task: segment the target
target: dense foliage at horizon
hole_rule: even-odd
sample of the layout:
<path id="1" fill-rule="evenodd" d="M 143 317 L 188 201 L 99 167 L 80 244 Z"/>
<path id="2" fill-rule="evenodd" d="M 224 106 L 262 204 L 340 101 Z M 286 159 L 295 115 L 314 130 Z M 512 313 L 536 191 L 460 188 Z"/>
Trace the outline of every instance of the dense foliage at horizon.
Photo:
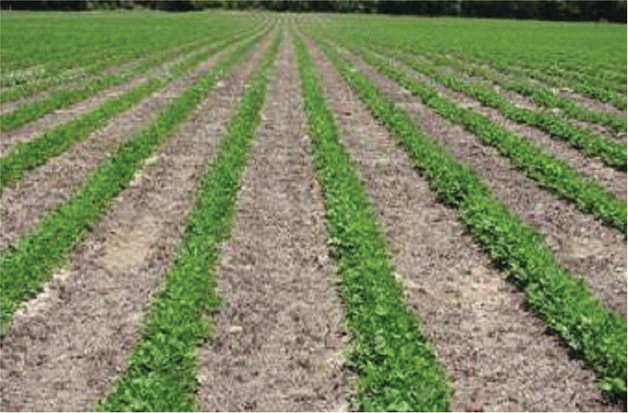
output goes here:
<path id="1" fill-rule="evenodd" d="M 536 0 L 522 1 L 510 0 L 488 1 L 466 0 L 434 0 L 422 1 L 400 0 L 270 0 L 94 0 L 32 0 L 28 1 L 14 0 L 0 1 L 1 9 L 26 10 L 74 10 L 150 8 L 171 11 L 187 11 L 208 8 L 245 9 L 262 9 L 274 11 L 313 12 L 347 12 L 416 15 L 531 19 L 563 21 L 602 21 L 627 23 L 627 0 L 596 1 Z"/>

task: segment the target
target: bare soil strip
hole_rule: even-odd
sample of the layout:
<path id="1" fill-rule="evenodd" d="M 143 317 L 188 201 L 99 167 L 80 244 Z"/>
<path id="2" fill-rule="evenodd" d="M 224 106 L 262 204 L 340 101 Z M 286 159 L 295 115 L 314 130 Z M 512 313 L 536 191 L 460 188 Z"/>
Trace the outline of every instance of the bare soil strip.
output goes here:
<path id="1" fill-rule="evenodd" d="M 613 408 L 602 404 L 593 373 L 583 368 L 578 361 L 570 360 L 561 346 L 554 338 L 545 334 L 542 322 L 524 310 L 523 296 L 504 280 L 462 227 L 455 212 L 437 203 L 426 181 L 417 174 L 404 152 L 398 148 L 382 126 L 378 125 L 356 95 L 339 77 L 334 68 L 315 47 L 310 47 L 330 104 L 335 110 L 339 127 L 348 150 L 356 162 L 384 230 L 409 302 L 424 321 L 425 329 L 449 373 L 449 378 L 456 391 L 450 407 L 453 411 L 486 410 L 511 411 L 602 410 Z"/>
<path id="2" fill-rule="evenodd" d="M 73 78 L 68 78 L 68 80 L 44 90 L 40 91 L 28 96 L 12 101 L 0 104 L 0 114 L 11 112 L 18 109 L 22 106 L 39 101 L 47 97 L 52 93 L 67 89 L 73 89 L 86 86 L 88 84 L 95 81 L 104 76 L 109 75 L 117 74 L 133 66 L 133 64 L 138 62 L 142 59 L 139 59 L 135 62 L 128 62 L 120 66 L 111 67 L 98 73 L 97 75 L 87 76 L 78 69 L 79 75 Z"/>
<path id="3" fill-rule="evenodd" d="M 601 112 L 617 114 L 621 116 L 626 116 L 626 111 L 615 108 L 611 103 L 605 103 L 583 95 L 567 88 L 561 88 L 559 89 L 555 89 L 555 93 L 566 98 L 568 98 L 588 108 L 589 109 Z"/>
<path id="4" fill-rule="evenodd" d="M 279 61 L 262 110 L 262 121 L 242 183 L 231 239 L 223 245 L 221 263 L 218 269 L 219 296 L 224 300 L 224 308 L 216 318 L 217 330 L 215 340 L 201 350 L 200 383 L 197 396 L 201 411 L 319 411 L 336 409 L 345 403 L 347 374 L 341 367 L 339 352 L 347 336 L 340 324 L 344 314 L 335 289 L 335 271 L 327 255 L 324 205 L 308 154 L 309 147 L 295 56 L 291 40 L 286 38 L 283 42 Z"/>
<path id="5" fill-rule="evenodd" d="M 252 74 L 268 43 L 254 51 L 255 56 L 226 77 L 222 81 L 171 140 L 154 157 L 147 160 L 143 169 L 125 191 L 117 198 L 109 212 L 77 248 L 65 269 L 58 271 L 42 293 L 15 314 L 11 330 L 1 339 L 0 378 L 3 384 L 0 409 L 4 411 L 61 411 L 89 411 L 97 399 L 104 396 L 114 381 L 114 376 L 125 371 L 127 354 L 134 344 L 152 293 L 158 286 L 160 278 L 170 264 L 183 228 L 183 219 L 192 206 L 195 188 L 226 127 L 227 122 L 245 88 L 246 79 Z"/>
<path id="6" fill-rule="evenodd" d="M 16 241 L 23 234 L 38 223 L 44 213 L 65 201 L 80 184 L 84 182 L 92 171 L 117 147 L 162 110 L 173 99 L 178 97 L 230 49 L 225 49 L 205 61 L 184 77 L 173 82 L 143 101 L 137 106 L 110 119 L 105 127 L 93 133 L 86 139 L 50 161 L 41 167 L 27 173 L 25 177 L 3 192 L 0 205 L 0 217 L 3 223 L 3 229 L 0 235 L 0 248 L 4 248 Z"/>
<path id="7" fill-rule="evenodd" d="M 578 150 L 571 147 L 568 143 L 554 139 L 547 134 L 535 128 L 508 120 L 497 110 L 486 106 L 476 100 L 461 93 L 450 90 L 430 78 L 410 69 L 405 66 L 406 70 L 421 81 L 431 85 L 453 102 L 465 107 L 470 108 L 485 116 L 492 121 L 496 122 L 499 126 L 510 132 L 530 139 L 541 148 L 586 174 L 596 179 L 617 196 L 626 201 L 628 180 L 626 174 L 604 165 L 601 161 L 587 157 Z"/>
<path id="8" fill-rule="evenodd" d="M 567 88 L 555 88 L 541 81 L 522 74 L 517 76 L 509 74 L 504 74 L 497 69 L 487 64 L 479 64 L 480 67 L 493 71 L 496 75 L 511 81 L 513 80 L 522 81 L 522 80 L 538 89 L 543 89 L 552 90 L 557 94 L 563 97 L 568 98 L 588 109 L 599 112 L 615 114 L 626 117 L 626 111 L 615 108 L 611 103 L 605 103 L 583 95 Z M 450 55 L 445 55 L 448 57 L 459 61 L 464 64 L 464 60 Z M 510 68 L 521 71 L 523 69 L 512 66 Z"/>
<path id="9" fill-rule="evenodd" d="M 185 57 L 179 56 L 173 60 L 168 61 L 158 67 L 152 68 L 145 74 L 134 77 L 129 81 L 117 86 L 104 90 L 89 98 L 64 108 L 58 109 L 45 115 L 40 118 L 29 123 L 18 129 L 12 131 L 4 132 L 0 144 L 0 156 L 5 153 L 19 142 L 27 141 L 34 138 L 49 129 L 75 117 L 86 113 L 97 107 L 107 101 L 115 98 L 124 92 L 133 89 L 146 82 L 151 78 L 157 76 L 164 76 L 168 71 L 168 69 Z M 194 72 L 197 73 L 208 68 L 209 61 L 206 61 L 197 66 Z M 228 46 L 227 49 L 231 48 L 233 46 Z"/>
<path id="10" fill-rule="evenodd" d="M 462 80 L 471 83 L 477 83 L 498 93 L 516 105 L 527 109 L 540 112 L 549 110 L 539 105 L 530 97 L 525 96 L 515 91 L 504 89 L 498 85 L 479 77 L 469 75 L 450 69 L 448 70 L 443 70 L 443 72 L 452 75 L 460 76 Z M 602 125 L 572 118 L 561 110 L 555 107 L 552 112 L 573 124 L 573 125 L 590 131 L 595 134 L 600 135 L 608 139 L 625 143 L 626 141 L 626 132 L 618 133 L 612 131 Z"/>
<path id="11" fill-rule="evenodd" d="M 69 120 L 79 115 L 86 113 L 100 105 L 106 101 L 114 98 L 148 81 L 149 76 L 143 75 L 135 78 L 128 82 L 105 90 L 87 99 L 67 107 L 53 111 L 15 130 L 3 132 L 0 144 L 0 155 L 4 154 L 19 142 L 27 141 L 51 128 Z"/>
<path id="12" fill-rule="evenodd" d="M 498 199 L 525 222 L 539 229 L 545 236 L 552 249 L 564 265 L 575 274 L 581 274 L 595 295 L 615 310 L 625 314 L 627 301 L 626 274 L 627 246 L 624 234 L 603 224 L 592 216 L 581 212 L 574 205 L 539 187 L 537 183 L 518 170 L 493 147 L 483 145 L 477 137 L 437 115 L 418 99 L 381 74 L 358 59 L 352 58 L 357 67 L 377 84 L 384 93 L 415 118 L 418 127 L 433 137 L 451 153 L 478 173 L 488 185 L 494 195 Z"/>
<path id="13" fill-rule="evenodd" d="M 13 111 L 26 104 L 32 103 L 42 99 L 48 96 L 52 93 L 65 89 L 83 87 L 105 76 L 119 74 L 130 69 L 155 55 L 151 54 L 128 61 L 123 62 L 115 66 L 106 66 L 102 68 L 95 74 L 88 75 L 86 70 L 83 68 L 68 69 L 66 73 L 60 75 L 62 79 L 55 82 L 48 88 L 16 100 L 0 104 L 0 114 L 2 114 Z M 203 46 L 200 42 L 196 41 L 194 42 L 176 47 L 170 50 L 170 56 L 176 60 L 165 64 L 166 67 L 185 57 L 179 53 L 186 47 L 193 45 L 199 48 Z M 0 94 L 6 90 L 0 88 Z M 193 51 L 185 54 L 186 55 L 193 53 Z"/>

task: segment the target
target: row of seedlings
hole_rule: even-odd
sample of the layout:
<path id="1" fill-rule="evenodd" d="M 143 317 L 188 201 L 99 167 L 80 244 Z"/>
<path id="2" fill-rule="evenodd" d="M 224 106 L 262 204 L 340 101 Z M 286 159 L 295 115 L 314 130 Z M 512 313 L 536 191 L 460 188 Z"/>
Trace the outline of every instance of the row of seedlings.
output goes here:
<path id="1" fill-rule="evenodd" d="M 130 138 L 123 144 L 107 159 L 67 201 L 46 215 L 34 230 L 20 239 L 14 246 L 0 253 L 0 268 L 2 272 L 2 294 L 0 298 L 0 328 L 3 332 L 9 327 L 12 315 L 20 303 L 36 294 L 50 277 L 52 271 L 63 263 L 84 232 L 105 212 L 115 196 L 128 185 L 139 165 L 155 151 L 157 147 L 170 137 L 174 131 L 231 67 L 241 61 L 245 54 L 258 43 L 263 34 L 259 34 L 239 45 L 234 51 L 211 68 L 178 98 L 165 108 L 151 124 Z"/>
<path id="2" fill-rule="evenodd" d="M 626 398 L 626 347 L 627 341 L 626 322 L 624 317 L 609 310 L 605 305 L 594 298 L 584 283 L 576 279 L 560 265 L 547 245 L 542 235 L 524 224 L 493 197 L 489 190 L 477 177 L 426 135 L 417 129 L 410 117 L 393 102 L 388 101 L 372 82 L 358 71 L 329 44 L 319 38 L 319 43 L 329 58 L 371 111 L 386 127 L 408 154 L 421 174 L 429 180 L 440 201 L 459 211 L 461 219 L 478 243 L 489 255 L 497 267 L 503 270 L 508 276 L 525 294 L 526 304 L 544 320 L 551 331 L 560 338 L 573 354 L 584 360 L 600 378 L 602 389 L 614 397 Z"/>
<path id="3" fill-rule="evenodd" d="M 437 82 L 452 90 L 463 93 L 487 106 L 497 110 L 510 120 L 531 126 L 548 133 L 551 137 L 565 141 L 585 154 L 590 157 L 598 157 L 607 165 L 620 171 L 626 171 L 628 153 L 625 144 L 616 143 L 605 137 L 594 134 L 582 128 L 575 126 L 568 121 L 546 111 L 541 112 L 517 106 L 495 91 L 477 84 L 468 83 L 458 77 L 445 74 L 438 71 L 436 67 L 426 62 L 408 55 L 394 51 L 389 48 L 387 53 L 382 47 L 378 52 L 384 52 L 389 57 L 398 59 L 413 69 L 433 79 Z"/>
<path id="4" fill-rule="evenodd" d="M 152 93 L 164 87 L 170 82 L 184 75 L 189 72 L 209 55 L 215 54 L 226 47 L 242 39 L 243 35 L 238 35 L 223 41 L 215 43 L 176 65 L 170 69 L 168 77 L 156 77 L 83 115 L 68 122 L 52 129 L 34 139 L 19 143 L 0 158 L 0 194 L 9 183 L 18 179 L 27 171 L 35 168 L 43 164 L 49 159 L 58 155 L 72 145 L 87 137 L 90 133 L 103 125 L 113 116 L 130 108 Z"/>
<path id="5" fill-rule="evenodd" d="M 163 53 L 146 60 L 126 71 L 98 78 L 94 81 L 76 89 L 60 90 L 41 100 L 27 104 L 11 112 L 0 115 L 0 131 L 4 132 L 16 129 L 54 110 L 63 108 L 94 95 L 101 91 L 124 83 L 147 73 L 152 68 L 173 57 L 168 53 Z M 206 47 L 199 50 L 187 59 L 188 63 L 195 60 L 200 61 L 207 52 Z M 231 39 L 239 33 L 229 33 L 220 36 L 217 40 Z M 182 69 L 174 68 L 175 72 Z"/>
<path id="6" fill-rule="evenodd" d="M 381 58 L 358 47 L 352 47 L 364 60 L 417 96 L 429 107 L 445 118 L 460 125 L 465 129 L 479 137 L 483 142 L 494 147 L 514 164 L 526 172 L 529 177 L 573 203 L 583 212 L 592 214 L 603 221 L 608 225 L 626 233 L 626 202 L 619 199 L 612 193 L 597 182 L 583 176 L 574 168 L 553 156 L 549 155 L 526 139 L 507 131 L 477 112 L 452 103 L 433 88 L 415 79 L 404 70 L 391 64 L 385 59 Z"/>
<path id="7" fill-rule="evenodd" d="M 215 158 L 209 166 L 197 192 L 194 206 L 188 217 L 185 231 L 175 260 L 165 275 L 164 285 L 152 303 L 140 339 L 130 357 L 127 370 L 112 392 L 97 408 L 103 411 L 134 410 L 145 411 L 192 411 L 195 407 L 193 390 L 196 386 L 197 366 L 196 348 L 209 338 L 209 327 L 206 317 L 208 313 L 216 311 L 221 303 L 215 292 L 215 268 L 219 259 L 218 248 L 220 243 L 229 236 L 233 212 L 239 186 L 239 180 L 247 160 L 251 142 L 260 119 L 259 113 L 264 102 L 271 65 L 275 61 L 281 37 L 277 36 L 267 52 L 228 126 Z"/>

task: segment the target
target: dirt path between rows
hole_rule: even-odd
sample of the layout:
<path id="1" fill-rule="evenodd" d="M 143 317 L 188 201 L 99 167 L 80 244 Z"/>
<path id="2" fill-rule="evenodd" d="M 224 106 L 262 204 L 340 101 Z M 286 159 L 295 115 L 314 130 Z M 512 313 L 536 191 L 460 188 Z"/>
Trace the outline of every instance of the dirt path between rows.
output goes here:
<path id="1" fill-rule="evenodd" d="M 139 76 L 127 82 L 102 91 L 91 97 L 64 108 L 58 109 L 43 116 L 15 130 L 2 132 L 2 138 L 0 144 L 0 156 L 4 155 L 19 142 L 26 142 L 44 133 L 48 130 L 94 109 L 109 100 L 113 100 L 121 95 L 125 92 L 133 89 L 147 82 L 149 76 Z"/>
<path id="2" fill-rule="evenodd" d="M 227 122 L 245 88 L 246 80 L 256 67 L 268 44 L 268 38 L 254 53 L 256 58 L 225 77 L 171 139 L 148 160 L 127 189 L 114 201 L 110 210 L 76 249 L 65 268 L 58 271 L 43 293 L 28 303 L 15 315 L 12 328 L 1 341 L 0 376 L 3 388 L 0 411 L 62 411 L 84 411 L 92 409 L 94 403 L 108 392 L 116 376 L 124 371 L 128 354 L 136 339 L 152 294 L 159 285 L 161 277 L 169 266 L 183 230 L 183 218 L 191 208 L 196 186 L 226 127 Z"/>
<path id="3" fill-rule="evenodd" d="M 214 55 L 191 71 L 188 75 L 174 81 L 134 107 L 111 118 L 105 127 L 94 132 L 86 139 L 73 146 L 59 156 L 52 159 L 40 167 L 25 174 L 25 176 L 3 192 L 0 203 L 0 216 L 3 226 L 0 236 L 0 248 L 4 248 L 16 241 L 23 234 L 38 223 L 44 214 L 68 199 L 71 195 L 106 158 L 123 142 L 130 138 L 144 126 L 157 116 L 172 100 L 178 97 L 213 65 L 232 49 L 225 49 Z"/>
<path id="4" fill-rule="evenodd" d="M 16 100 L 0 104 L 0 114 L 8 113 L 16 110 L 23 106 L 42 100 L 55 93 L 65 90 L 72 90 L 81 88 L 106 76 L 120 73 L 131 68 L 135 62 L 128 62 L 119 66 L 107 68 L 95 75 L 87 75 L 83 68 L 75 69 L 76 75 L 72 77 L 68 77 L 67 80 L 61 80 L 47 89 L 35 93 Z M 5 91 L 3 89 L 0 94 Z"/>
<path id="5" fill-rule="evenodd" d="M 544 333 L 545 327 L 541 321 L 524 310 L 522 295 L 504 280 L 504 275 L 492 268 L 489 260 L 478 248 L 459 222 L 457 213 L 437 203 L 426 182 L 413 168 L 405 153 L 398 148 L 382 126 L 372 117 L 354 92 L 341 80 L 332 64 L 327 61 L 319 50 L 309 45 L 331 109 L 335 112 L 343 142 L 354 160 L 373 203 L 407 295 L 407 300 L 424 322 L 424 329 L 448 372 L 449 379 L 456 391 L 450 407 L 452 411 L 496 410 L 501 411 L 577 411 L 605 410 L 593 373 L 581 367 L 581 363 L 570 359 L 557 341 Z"/>
<path id="6" fill-rule="evenodd" d="M 478 138 L 434 113 L 417 98 L 354 56 L 352 60 L 360 70 L 373 80 L 390 99 L 396 102 L 414 118 L 419 128 L 431 136 L 457 158 L 477 172 L 488 185 L 495 197 L 524 221 L 540 230 L 545 236 L 550 246 L 564 265 L 576 275 L 582 274 L 594 293 L 616 311 L 626 314 L 626 259 L 626 237 L 619 231 L 608 227 L 591 215 L 580 212 L 574 205 L 543 189 L 534 181 L 528 178 L 492 147 L 483 145 Z"/>
<path id="7" fill-rule="evenodd" d="M 474 76 L 467 75 L 452 68 L 447 68 L 443 73 L 460 77 L 463 81 L 473 84 L 477 84 L 493 91 L 517 106 L 537 112 L 547 111 L 567 121 L 576 126 L 615 142 L 626 143 L 626 130 L 619 133 L 612 131 L 603 125 L 586 121 L 579 120 L 571 117 L 562 110 L 558 108 L 548 109 L 536 103 L 533 98 L 521 94 L 515 91 L 507 90 L 489 80 Z"/>
<path id="8" fill-rule="evenodd" d="M 8 113 L 17 109 L 22 106 L 41 100 L 56 92 L 63 90 L 80 88 L 85 86 L 106 76 L 119 74 L 131 69 L 135 66 L 152 57 L 151 55 L 129 60 L 113 66 L 106 66 L 99 69 L 98 73 L 88 75 L 84 68 L 76 68 L 67 70 L 75 74 L 66 74 L 64 79 L 59 80 L 48 88 L 37 92 L 33 94 L 13 101 L 0 104 L 0 114 Z M 161 70 L 167 70 L 168 67 L 185 58 L 185 56 L 190 56 L 194 51 L 185 53 L 185 55 L 181 55 L 181 49 L 187 46 L 192 45 L 196 46 L 199 51 L 203 46 L 197 41 L 188 44 L 179 46 L 172 49 L 169 58 L 172 60 L 163 64 Z M 153 68 L 150 73 L 156 73 L 156 68 Z M 6 91 L 0 88 L 0 89 L 0 94 Z"/>
<path id="9" fill-rule="evenodd" d="M 618 197 L 627 200 L 627 191 L 628 181 L 626 173 L 618 171 L 603 164 L 600 160 L 587 157 L 577 149 L 571 147 L 568 143 L 556 139 L 536 128 L 508 120 L 498 110 L 485 106 L 480 102 L 467 96 L 463 93 L 451 90 L 429 77 L 423 75 L 398 62 L 393 63 L 406 70 L 409 75 L 435 88 L 448 99 L 461 106 L 472 109 L 492 121 L 505 130 L 528 139 L 544 151 L 555 156 L 583 173 L 597 180 L 604 186 Z"/>
<path id="10" fill-rule="evenodd" d="M 157 76 L 163 76 L 168 72 L 168 68 L 175 64 L 182 58 L 180 56 L 175 59 L 167 62 L 157 68 L 153 68 L 146 74 L 137 76 L 122 84 L 106 89 L 87 99 L 64 108 L 58 109 L 43 116 L 15 130 L 2 133 L 2 138 L 0 141 L 0 156 L 4 155 L 19 142 L 25 142 L 34 139 L 52 128 L 79 116 L 83 115 L 103 104 L 107 101 L 115 99 L 125 92 L 133 89 L 145 83 L 150 79 Z M 208 69 L 213 63 L 213 57 L 196 66 L 192 72 L 192 76 L 197 76 Z M 233 45 L 229 45 L 226 49 L 233 49 Z"/>
<path id="11" fill-rule="evenodd" d="M 626 110 L 622 110 L 617 108 L 610 103 L 605 103 L 589 97 L 583 95 L 567 88 L 554 89 L 558 95 L 572 100 L 591 110 L 601 112 L 614 114 L 625 117 L 627 113 Z"/>
<path id="12" fill-rule="evenodd" d="M 524 80 L 535 88 L 540 89 L 552 90 L 558 95 L 571 100 L 587 108 L 587 109 L 599 112 L 615 114 L 621 117 L 626 117 L 626 111 L 615 108 L 612 104 L 599 101 L 567 88 L 556 88 L 538 79 L 536 79 L 526 75 L 514 75 L 501 73 L 500 70 L 485 64 L 479 66 L 492 71 L 500 77 L 510 81 L 514 80 L 519 81 Z M 511 68 L 521 71 L 525 71 L 526 69 L 511 66 Z M 453 58 L 461 62 L 461 60 L 447 54 L 447 57 Z"/>
<path id="13" fill-rule="evenodd" d="M 339 353 L 347 336 L 341 325 L 343 313 L 335 288 L 335 271 L 327 255 L 324 205 L 308 154 L 309 147 L 298 75 L 292 40 L 284 39 L 275 73 L 272 77 L 262 115 L 262 121 L 242 182 L 231 240 L 224 244 L 218 274 L 220 296 L 226 304 L 216 319 L 217 329 L 215 340 L 201 350 L 201 367 L 198 400 L 201 411 L 326 411 L 343 407 L 346 396 L 348 375 L 342 368 Z"/>

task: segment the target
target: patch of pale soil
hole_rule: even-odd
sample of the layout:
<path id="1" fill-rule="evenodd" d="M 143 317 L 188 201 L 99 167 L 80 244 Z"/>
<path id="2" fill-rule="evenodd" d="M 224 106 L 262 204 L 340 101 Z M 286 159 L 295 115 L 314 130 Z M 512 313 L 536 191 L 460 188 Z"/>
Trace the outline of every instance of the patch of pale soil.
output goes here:
<path id="1" fill-rule="evenodd" d="M 453 71 L 448 71 L 448 74 L 454 74 L 461 77 L 466 82 L 478 84 L 499 94 L 510 102 L 519 107 L 537 112 L 551 112 L 553 115 L 565 120 L 578 127 L 588 131 L 593 134 L 602 136 L 603 138 L 618 142 L 626 143 L 626 132 L 617 133 L 610 130 L 606 127 L 602 125 L 572 118 L 562 110 L 558 108 L 549 109 L 539 105 L 531 98 L 514 91 L 507 90 L 484 79 L 468 75 Z"/>
<path id="2" fill-rule="evenodd" d="M 548 89 L 561 96 L 572 100 L 590 110 L 607 113 L 615 114 L 621 117 L 626 117 L 626 111 L 615 108 L 612 104 L 602 102 L 586 96 L 567 88 L 555 88 L 539 80 L 522 74 L 514 75 L 505 74 L 499 70 L 494 68 L 489 65 L 480 65 L 482 68 L 490 70 L 498 76 L 510 81 L 515 80 L 519 81 L 524 80 L 532 86 L 538 89 Z M 520 72 L 527 70 L 511 66 L 511 68 Z"/>
<path id="3" fill-rule="evenodd" d="M 574 205 L 543 189 L 516 168 L 493 147 L 483 145 L 477 137 L 437 115 L 417 98 L 358 59 L 352 58 L 357 67 L 373 80 L 390 99 L 396 102 L 416 119 L 417 126 L 434 138 L 453 155 L 477 172 L 488 185 L 495 197 L 527 223 L 541 230 L 551 247 L 563 264 L 577 276 L 583 276 L 595 294 L 612 308 L 626 314 L 626 239 L 622 232 L 607 227 L 590 215 L 578 211 Z"/>
<path id="4" fill-rule="evenodd" d="M 99 70 L 98 74 L 94 75 L 87 75 L 87 71 L 83 68 L 77 68 L 69 69 L 59 75 L 57 80 L 53 79 L 51 87 L 41 91 L 17 100 L 0 104 L 0 114 L 8 113 L 17 109 L 22 106 L 41 100 L 47 97 L 52 93 L 70 88 L 73 89 L 86 86 L 88 84 L 106 76 L 118 74 L 130 69 L 149 58 L 145 57 L 129 61 L 123 62 L 117 65 L 104 67 Z M 164 70 L 185 58 L 186 56 L 190 56 L 193 52 L 189 53 L 185 56 L 177 56 L 184 47 L 191 45 L 199 45 L 197 41 L 184 46 L 177 47 L 172 51 L 171 56 L 174 60 L 163 65 Z M 0 94 L 6 91 L 4 89 L 0 89 Z M 156 68 L 152 68 L 150 72 L 155 72 Z M 42 79 L 45 81 L 51 79 Z"/>
<path id="5" fill-rule="evenodd" d="M 566 88 L 562 88 L 558 89 L 553 89 L 556 94 L 563 97 L 568 98 L 574 101 L 591 110 L 597 111 L 599 112 L 615 114 L 621 117 L 626 117 L 627 114 L 626 110 L 621 110 L 617 108 L 610 103 L 605 103 L 589 97 L 583 95 L 570 89 Z"/>
<path id="6" fill-rule="evenodd" d="M 480 102 L 461 93 L 451 90 L 429 78 L 399 63 L 394 63 L 407 70 L 410 75 L 435 88 L 447 98 L 460 106 L 471 109 L 483 115 L 508 132 L 527 138 L 540 148 L 562 160 L 584 174 L 596 179 L 616 196 L 626 200 L 628 182 L 626 173 L 618 171 L 605 165 L 601 161 L 587 157 L 577 149 L 573 148 L 566 142 L 554 139 L 547 134 L 535 128 L 508 120 L 498 110 L 487 107 Z"/>
<path id="7" fill-rule="evenodd" d="M 147 74 L 137 76 L 124 83 L 102 91 L 87 99 L 64 108 L 58 109 L 43 116 L 13 131 L 3 132 L 0 141 L 0 155 L 4 154 L 18 143 L 28 141 L 37 137 L 44 133 L 48 130 L 81 115 L 85 114 L 109 100 L 113 100 L 125 92 L 133 89 L 145 83 L 151 78 L 158 76 L 162 76 L 167 72 L 169 67 L 173 66 L 181 58 L 180 55 L 177 59 L 165 63 L 159 67 L 151 68 Z M 195 67 L 192 72 L 197 75 L 208 69 L 212 63 L 212 59 L 208 59 Z M 231 45 L 225 49 L 231 49 L 235 46 Z"/>
<path id="8" fill-rule="evenodd" d="M 2 132 L 2 137 L 0 141 L 0 155 L 4 154 L 18 143 L 28 141 L 50 129 L 58 125 L 90 111 L 107 101 L 114 99 L 125 92 L 133 89 L 147 82 L 148 76 L 138 76 L 130 81 L 113 87 L 100 92 L 89 98 L 64 108 L 58 109 L 43 116 L 17 129 L 10 131 Z"/>
<path id="9" fill-rule="evenodd" d="M 219 293 L 225 304 L 216 319 L 217 329 L 215 340 L 200 351 L 201 365 L 197 398 L 201 411 L 323 411 L 336 409 L 345 403 L 347 374 L 338 355 L 348 337 L 341 326 L 342 310 L 335 288 L 335 273 L 326 251 L 325 211 L 308 153 L 309 144 L 306 130 L 300 87 L 292 42 L 285 38 L 275 72 L 272 76 L 262 114 L 262 120 L 242 182 L 231 239 L 222 246 L 222 261 L 218 269 Z"/>
<path id="10" fill-rule="evenodd" d="M 465 232 L 456 212 L 438 204 L 428 184 L 415 170 L 405 154 L 361 103 L 358 97 L 339 77 L 334 68 L 315 47 L 309 46 L 330 106 L 334 110 L 343 142 L 354 160 L 374 205 L 410 304 L 424 322 L 424 329 L 448 372 L 449 379 L 455 391 L 450 408 L 454 411 L 554 411 L 558 410 L 579 411 L 603 410 L 610 407 L 602 404 L 593 373 L 583 368 L 580 362 L 570 359 L 557 340 L 545 334 L 545 327 L 541 321 L 524 310 L 522 295 L 507 283 Z"/>
<path id="11" fill-rule="evenodd" d="M 4 191 L 1 198 L 0 215 L 3 225 L 0 235 L 0 248 L 4 248 L 14 242 L 29 229 L 34 227 L 46 212 L 54 208 L 69 198 L 75 189 L 81 185 L 88 177 L 117 147 L 153 118 L 174 99 L 178 97 L 213 65 L 228 52 L 224 50 L 209 58 L 185 76 L 171 83 L 134 107 L 111 118 L 105 127 L 94 132 L 86 139 L 73 146 L 59 156 L 52 159 L 42 166 L 31 171 Z"/>
<path id="12" fill-rule="evenodd" d="M 254 52 L 255 57 L 224 78 L 178 131 L 153 157 L 148 159 L 129 187 L 118 196 L 109 211 L 73 253 L 66 268 L 57 272 L 42 294 L 28 303 L 15 315 L 12 328 L 1 340 L 0 375 L 2 386 L 0 409 L 4 411 L 86 411 L 92 409 L 95 402 L 108 392 L 116 376 L 125 370 L 127 356 L 135 341 L 145 313 L 149 307 L 149 299 L 172 260 L 175 249 L 184 227 L 183 219 L 192 206 L 195 189 L 236 105 L 238 97 L 244 92 L 245 83 L 257 65 L 268 43 Z"/>

